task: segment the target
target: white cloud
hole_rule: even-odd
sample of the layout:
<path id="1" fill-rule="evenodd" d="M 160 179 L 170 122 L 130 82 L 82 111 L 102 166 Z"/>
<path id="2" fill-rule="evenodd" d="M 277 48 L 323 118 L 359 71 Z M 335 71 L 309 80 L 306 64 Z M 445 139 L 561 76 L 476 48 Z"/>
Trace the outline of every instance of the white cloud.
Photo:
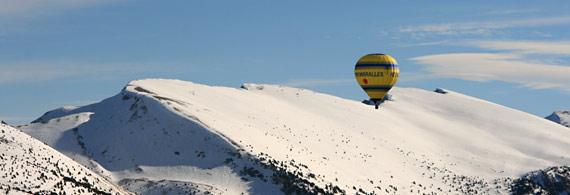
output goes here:
<path id="1" fill-rule="evenodd" d="M 22 124 L 27 123 L 35 119 L 34 117 L 10 117 L 0 116 L 0 120 L 1 120 L 9 124 L 10 125 Z M 16 124 L 12 124 L 13 121 Z"/>
<path id="2" fill-rule="evenodd" d="M 49 16 L 64 13 L 69 10 L 86 8 L 103 5 L 124 0 L 0 0 L 0 42 L 11 34 L 15 34 L 21 32 L 36 31 L 38 30 L 31 27 L 36 26 L 27 24 L 26 21 L 31 20 L 49 17 Z"/>
<path id="3" fill-rule="evenodd" d="M 570 66 L 566 66 L 532 62 L 525 59 L 522 55 L 510 53 L 500 53 L 496 54 L 490 53 L 457 53 L 453 54 L 444 54 L 423 56 L 410 59 L 425 66 L 424 70 L 428 71 L 433 76 L 439 78 L 456 78 L 481 82 L 497 80 L 520 84 L 525 87 L 536 89 L 558 89 L 570 92 Z"/>
<path id="4" fill-rule="evenodd" d="M 102 101 L 100 100 L 75 100 L 73 101 L 67 101 L 55 102 L 52 104 L 58 105 L 75 106 L 81 106 L 88 105 Z M 102 97 L 102 99 L 104 98 L 106 97 Z"/>
<path id="5" fill-rule="evenodd" d="M 0 63 L 0 84 L 19 82 L 34 82 L 74 76 L 96 75 L 103 73 L 110 73 L 117 74 L 124 72 L 140 71 L 140 68 L 136 68 L 135 64 L 126 63 L 104 64 L 90 64 L 66 62 L 36 62 L 32 61 L 30 62 L 22 62 Z"/>
<path id="6" fill-rule="evenodd" d="M 417 43 L 403 44 L 398 44 L 399 47 L 410 47 L 423 46 L 440 45 L 448 43 L 448 41 L 444 40 L 445 41 L 428 42 Z"/>
<path id="7" fill-rule="evenodd" d="M 356 81 L 353 79 L 333 79 L 329 80 L 323 79 L 299 79 L 297 80 L 293 80 L 282 83 L 282 85 L 294 87 L 305 87 L 324 86 L 351 83 Z"/>
<path id="8" fill-rule="evenodd" d="M 10 120 L 14 121 L 15 120 L 33 120 L 33 118 L 31 117 L 8 117 L 0 116 L 0 120 L 8 121 Z"/>
<path id="9" fill-rule="evenodd" d="M 402 83 L 415 81 L 420 80 L 434 79 L 441 78 L 435 75 L 422 73 L 416 72 L 405 72 L 401 71 L 397 82 Z"/>
<path id="10" fill-rule="evenodd" d="M 497 30 L 510 28 L 531 27 L 535 27 L 557 25 L 565 25 L 570 24 L 570 16 L 558 16 L 560 17 L 537 18 L 530 18 L 515 20 L 494 21 L 478 22 L 465 22 L 449 23 L 431 24 L 414 26 L 402 27 L 399 28 L 399 32 L 404 33 L 410 33 L 412 37 L 419 38 L 428 36 L 439 35 L 488 35 Z"/>
<path id="11" fill-rule="evenodd" d="M 500 10 L 490 11 L 483 14 L 486 15 L 509 15 L 513 14 L 528 13 L 538 12 L 540 10 L 534 9 L 511 9 L 509 10 Z"/>
<path id="12" fill-rule="evenodd" d="M 511 50 L 521 54 L 538 54 L 561 55 L 570 55 L 570 41 L 547 42 L 541 41 L 470 41 L 466 44 L 482 48 L 493 50 Z"/>
<path id="13" fill-rule="evenodd" d="M 65 10 L 76 9 L 84 8 L 118 1 L 120 0 L 0 0 L 0 19 L 17 20 L 19 21 L 23 18 L 31 18 L 44 16 L 47 14 L 51 14 L 60 12 Z"/>

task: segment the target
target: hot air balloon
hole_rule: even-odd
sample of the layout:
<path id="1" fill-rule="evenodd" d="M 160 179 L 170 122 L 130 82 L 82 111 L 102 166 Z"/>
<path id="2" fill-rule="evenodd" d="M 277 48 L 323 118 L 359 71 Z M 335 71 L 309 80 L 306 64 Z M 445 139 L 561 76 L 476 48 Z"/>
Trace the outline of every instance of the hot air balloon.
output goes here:
<path id="1" fill-rule="evenodd" d="M 375 105 L 376 110 L 380 102 L 388 92 L 394 85 L 398 79 L 399 74 L 399 70 L 398 65 L 395 59 L 389 55 L 376 53 L 374 54 L 369 54 L 364 56 L 359 59 L 355 66 L 355 77 L 359 84 L 368 95 Z"/>

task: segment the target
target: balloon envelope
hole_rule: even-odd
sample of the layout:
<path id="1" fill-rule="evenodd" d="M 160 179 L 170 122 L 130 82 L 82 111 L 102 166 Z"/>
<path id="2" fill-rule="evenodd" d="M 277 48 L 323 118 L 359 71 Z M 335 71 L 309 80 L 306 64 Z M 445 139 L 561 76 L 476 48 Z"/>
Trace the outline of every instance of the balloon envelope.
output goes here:
<path id="1" fill-rule="evenodd" d="M 399 74 L 399 70 L 398 65 L 395 59 L 388 55 L 384 54 L 368 54 L 359 59 L 355 66 L 355 77 L 359 84 L 370 97 L 374 102 L 380 101 L 394 85 L 398 79 Z"/>

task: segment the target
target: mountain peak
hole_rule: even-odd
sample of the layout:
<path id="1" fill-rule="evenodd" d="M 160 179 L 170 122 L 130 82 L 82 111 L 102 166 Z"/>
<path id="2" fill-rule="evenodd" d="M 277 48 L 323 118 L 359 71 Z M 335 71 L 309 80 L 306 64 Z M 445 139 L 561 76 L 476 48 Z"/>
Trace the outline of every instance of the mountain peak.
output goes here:
<path id="1" fill-rule="evenodd" d="M 570 127 L 570 111 L 568 110 L 557 110 L 550 115 L 544 118 L 560 124 L 567 127 Z"/>
<path id="2" fill-rule="evenodd" d="M 33 123 L 44 122 L 54 118 L 58 118 L 66 115 L 72 111 L 78 108 L 79 107 L 71 106 L 65 106 L 52 110 L 51 110 L 43 114 L 42 116 L 35 120 L 30 123 Z"/>

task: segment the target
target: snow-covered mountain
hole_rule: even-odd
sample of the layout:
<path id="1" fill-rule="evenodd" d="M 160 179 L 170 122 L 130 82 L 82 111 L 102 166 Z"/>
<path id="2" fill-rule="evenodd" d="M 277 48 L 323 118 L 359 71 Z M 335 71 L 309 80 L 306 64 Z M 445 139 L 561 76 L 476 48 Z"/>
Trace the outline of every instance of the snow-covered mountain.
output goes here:
<path id="1" fill-rule="evenodd" d="M 48 119 L 57 118 L 63 116 L 64 116 L 69 112 L 78 108 L 79 107 L 71 106 L 66 106 L 64 107 L 58 108 L 47 112 L 43 115 L 37 119 L 31 122 L 31 123 L 35 123 L 50 120 Z"/>
<path id="2" fill-rule="evenodd" d="M 0 194 L 72 194 L 134 194 L 117 186 L 90 170 L 81 165 L 50 147 L 19 130 L 5 124 L 0 124 L 0 167 Z"/>
<path id="3" fill-rule="evenodd" d="M 567 127 L 570 127 L 570 111 L 568 110 L 557 110 L 550 115 L 545 118 L 547 119 L 560 124 Z"/>
<path id="4" fill-rule="evenodd" d="M 57 149 L 127 189 L 141 193 L 209 193 L 232 194 L 248 193 L 255 194 L 298 193 L 387 193 L 391 194 L 424 193 L 482 193 L 486 194 L 509 193 L 521 176 L 535 171 L 570 164 L 570 130 L 539 117 L 492 103 L 443 89 L 436 92 L 407 88 L 393 88 L 390 92 L 392 99 L 381 104 L 379 109 L 362 103 L 312 91 L 275 85 L 244 84 L 241 88 L 216 87 L 176 80 L 148 79 L 132 81 L 117 95 L 94 104 L 45 115 L 35 123 L 19 127 L 25 132 Z"/>

